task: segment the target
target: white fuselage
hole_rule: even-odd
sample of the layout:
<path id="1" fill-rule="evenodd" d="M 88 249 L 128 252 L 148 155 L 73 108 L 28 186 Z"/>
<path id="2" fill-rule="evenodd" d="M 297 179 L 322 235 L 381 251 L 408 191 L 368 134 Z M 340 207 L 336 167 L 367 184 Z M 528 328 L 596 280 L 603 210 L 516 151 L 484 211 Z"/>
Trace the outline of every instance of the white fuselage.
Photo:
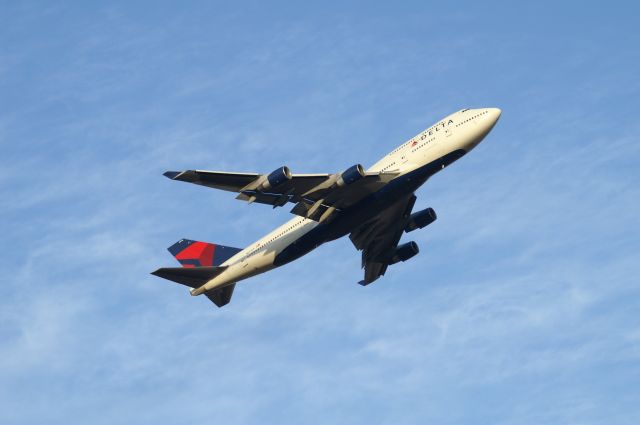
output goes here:
<path id="1" fill-rule="evenodd" d="M 397 174 L 396 178 L 426 165 L 452 152 L 459 150 L 470 151 L 486 136 L 500 117 L 501 111 L 495 108 L 486 108 L 482 109 L 467 109 L 451 114 L 399 146 L 368 169 L 367 172 Z M 320 224 L 316 221 L 302 217 L 295 217 L 239 252 L 221 265 L 227 267 L 222 273 L 205 284 L 195 295 L 231 284 L 274 268 L 275 257 L 286 248 Z"/>

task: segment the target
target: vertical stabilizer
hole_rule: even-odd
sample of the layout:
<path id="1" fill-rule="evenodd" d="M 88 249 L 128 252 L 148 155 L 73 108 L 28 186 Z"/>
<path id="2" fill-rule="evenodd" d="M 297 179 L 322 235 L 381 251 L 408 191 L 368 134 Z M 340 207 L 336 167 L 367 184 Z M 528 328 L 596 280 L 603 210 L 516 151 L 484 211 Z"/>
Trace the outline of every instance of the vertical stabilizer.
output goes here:
<path id="1" fill-rule="evenodd" d="M 242 249 L 222 245 L 186 239 L 182 239 L 167 249 L 178 260 L 183 267 L 202 267 L 219 266 L 236 254 Z"/>

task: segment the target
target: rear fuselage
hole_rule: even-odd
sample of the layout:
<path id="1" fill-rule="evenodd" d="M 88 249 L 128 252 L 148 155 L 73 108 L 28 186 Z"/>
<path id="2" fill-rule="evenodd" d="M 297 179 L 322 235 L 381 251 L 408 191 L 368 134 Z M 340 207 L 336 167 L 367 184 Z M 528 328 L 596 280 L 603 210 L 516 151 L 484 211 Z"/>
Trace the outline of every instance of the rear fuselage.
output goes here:
<path id="1" fill-rule="evenodd" d="M 196 290 L 192 291 L 193 296 L 225 286 L 283 265 L 301 257 L 324 243 L 346 235 L 399 200 L 413 193 L 430 177 L 463 156 L 475 147 L 491 130 L 500 116 L 500 110 L 495 108 L 462 110 L 446 117 L 401 145 L 395 149 L 367 170 L 367 172 L 388 173 L 397 175 L 378 191 L 366 197 L 354 205 L 336 214 L 332 219 L 322 223 L 302 217 L 295 217 L 238 253 L 225 262 L 226 270 Z"/>

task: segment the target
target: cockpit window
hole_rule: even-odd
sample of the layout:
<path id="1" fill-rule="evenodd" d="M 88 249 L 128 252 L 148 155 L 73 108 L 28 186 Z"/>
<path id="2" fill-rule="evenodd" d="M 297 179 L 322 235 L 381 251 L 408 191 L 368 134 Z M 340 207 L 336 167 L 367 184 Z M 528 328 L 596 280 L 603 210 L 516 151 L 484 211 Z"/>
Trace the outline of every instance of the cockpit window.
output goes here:
<path id="1" fill-rule="evenodd" d="M 466 109 L 464 109 L 459 112 L 465 112 L 469 110 L 468 108 Z"/>

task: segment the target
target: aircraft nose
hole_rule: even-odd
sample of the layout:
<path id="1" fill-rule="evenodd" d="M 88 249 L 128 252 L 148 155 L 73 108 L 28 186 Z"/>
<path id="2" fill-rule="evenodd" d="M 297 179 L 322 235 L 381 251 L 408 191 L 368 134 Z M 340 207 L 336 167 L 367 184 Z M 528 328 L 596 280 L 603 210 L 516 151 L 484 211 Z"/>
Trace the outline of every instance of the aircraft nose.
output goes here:
<path id="1" fill-rule="evenodd" d="M 498 108 L 484 108 L 478 109 L 475 115 L 480 117 L 476 122 L 476 124 L 473 128 L 473 132 L 470 139 L 467 149 L 471 149 L 480 143 L 484 138 L 494 127 L 501 115 L 501 110 Z"/>
<path id="2" fill-rule="evenodd" d="M 486 114 L 481 126 L 483 132 L 485 136 L 495 125 L 499 119 L 501 115 L 501 110 L 498 108 L 485 108 L 484 110 Z"/>
<path id="3" fill-rule="evenodd" d="M 497 108 L 487 108 L 488 114 L 491 120 L 492 120 L 494 124 L 497 122 L 501 115 L 501 109 Z"/>

